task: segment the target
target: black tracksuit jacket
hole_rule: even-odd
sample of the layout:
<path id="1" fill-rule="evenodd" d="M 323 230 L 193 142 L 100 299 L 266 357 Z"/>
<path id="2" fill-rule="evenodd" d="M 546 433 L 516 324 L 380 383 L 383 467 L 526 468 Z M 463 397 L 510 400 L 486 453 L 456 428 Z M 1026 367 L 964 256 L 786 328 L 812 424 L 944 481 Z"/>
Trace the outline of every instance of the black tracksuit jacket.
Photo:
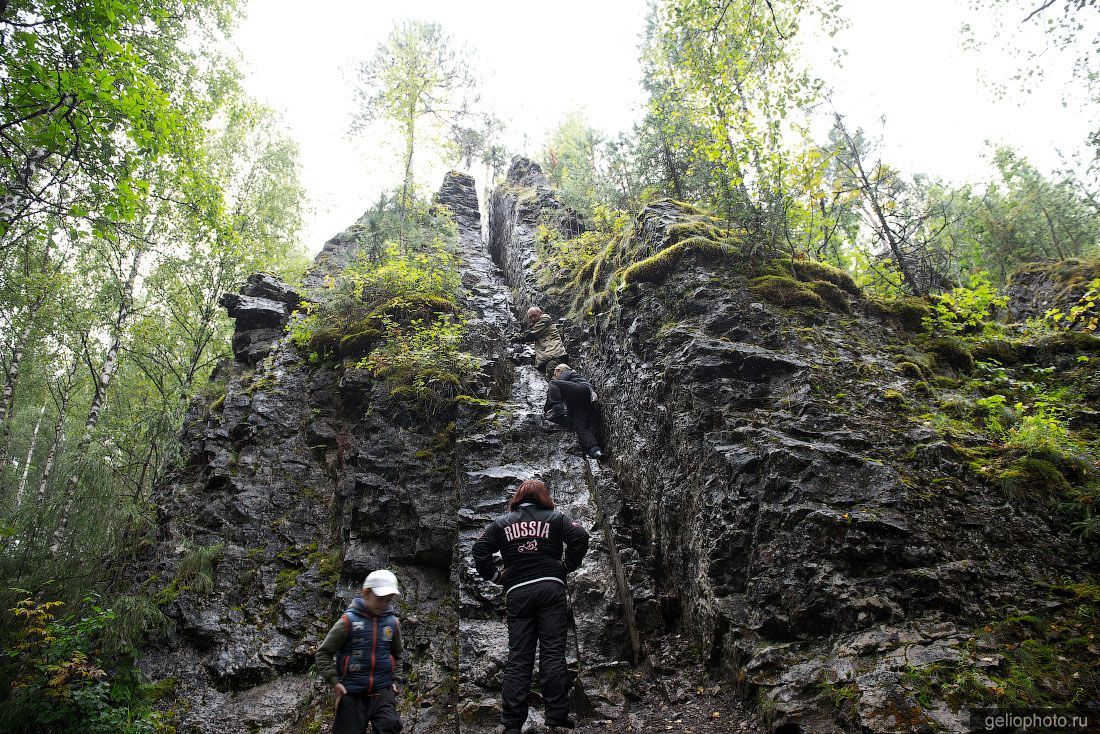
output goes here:
<path id="1" fill-rule="evenodd" d="M 505 593 L 518 586 L 545 580 L 556 580 L 564 585 L 566 574 L 579 568 L 588 548 L 590 535 L 579 523 L 559 511 L 541 508 L 532 503 L 525 503 L 490 524 L 473 546 L 473 557 L 477 571 L 484 579 L 504 584 Z M 505 563 L 502 576 L 498 578 L 493 556 L 499 550 Z"/>

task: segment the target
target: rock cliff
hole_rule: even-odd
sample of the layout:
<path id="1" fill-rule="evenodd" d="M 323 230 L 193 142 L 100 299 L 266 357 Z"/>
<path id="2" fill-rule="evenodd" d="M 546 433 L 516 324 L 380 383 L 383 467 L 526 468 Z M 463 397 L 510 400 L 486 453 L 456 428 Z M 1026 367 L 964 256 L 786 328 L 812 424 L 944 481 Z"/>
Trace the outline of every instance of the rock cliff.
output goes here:
<path id="1" fill-rule="evenodd" d="M 368 572 L 383 565 L 398 573 L 404 592 L 399 605 L 407 649 L 402 709 L 407 732 L 492 732 L 499 708 L 499 677 L 507 651 L 500 589 L 477 578 L 469 547 L 523 478 L 546 479 L 560 507 L 590 527 L 593 549 L 569 586 L 575 621 L 570 636 L 573 708 L 582 718 L 644 729 L 639 712 L 659 701 L 675 711 L 706 692 L 708 711 L 744 697 L 767 731 L 965 731 L 965 709 L 928 702 L 909 673 L 923 666 L 969 660 L 977 628 L 1007 607 L 1023 610 L 1052 605 L 1034 581 L 1079 576 L 1093 563 L 1086 547 L 1055 521 L 1055 503 L 1020 506 L 975 472 L 966 439 L 944 437 L 909 402 L 926 375 L 912 374 L 914 334 L 851 291 L 827 309 L 786 309 L 760 297 L 748 277 L 706 251 L 687 251 L 659 276 L 613 284 L 597 273 L 591 280 L 612 295 L 576 312 L 572 293 L 538 272 L 540 223 L 576 236 L 583 229 L 531 162 L 517 160 L 489 203 L 486 242 L 472 178 L 450 173 L 437 197 L 458 223 L 466 351 L 479 360 L 476 397 L 429 416 L 396 400 L 352 360 L 315 365 L 281 332 L 299 295 L 260 275 L 224 303 L 237 320 L 233 364 L 224 367 L 225 395 L 193 404 L 184 430 L 181 465 L 156 494 L 162 534 L 138 583 L 162 603 L 176 630 L 150 646 L 139 663 L 148 676 L 174 687 L 169 702 L 183 732 L 299 732 L 327 728 L 329 694 L 310 672 L 313 650 Z M 581 457 L 570 434 L 545 432 L 539 420 L 546 387 L 525 348 L 508 344 L 518 314 L 534 303 L 573 319 L 563 324 L 573 359 L 593 380 L 604 401 L 602 435 L 612 459 L 602 466 Z M 658 202 L 640 213 L 627 247 L 658 254 L 673 244 L 687 209 L 675 202 Z M 306 285 L 314 288 L 354 259 L 359 231 L 354 226 L 326 245 Z"/>

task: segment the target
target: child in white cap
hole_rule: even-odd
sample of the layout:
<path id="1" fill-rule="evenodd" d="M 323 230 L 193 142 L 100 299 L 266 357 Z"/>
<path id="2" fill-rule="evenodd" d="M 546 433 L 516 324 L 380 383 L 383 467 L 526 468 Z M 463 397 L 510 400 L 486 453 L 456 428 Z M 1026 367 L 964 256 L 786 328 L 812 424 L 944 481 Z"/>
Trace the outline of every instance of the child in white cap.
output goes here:
<path id="1" fill-rule="evenodd" d="M 317 670 L 335 690 L 337 707 L 332 734 L 364 734 L 369 722 L 376 734 L 398 734 L 403 728 L 395 706 L 396 685 L 394 681 L 402 648 L 399 623 L 392 602 L 399 591 L 396 576 L 388 570 L 375 570 L 365 579 L 361 593 L 331 628 L 315 655 Z"/>

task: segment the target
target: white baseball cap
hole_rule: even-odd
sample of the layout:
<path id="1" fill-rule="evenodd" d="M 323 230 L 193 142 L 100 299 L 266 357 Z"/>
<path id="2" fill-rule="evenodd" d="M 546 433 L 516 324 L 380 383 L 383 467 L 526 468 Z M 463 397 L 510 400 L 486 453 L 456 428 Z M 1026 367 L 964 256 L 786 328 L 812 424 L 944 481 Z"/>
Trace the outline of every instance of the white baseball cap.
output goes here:
<path id="1" fill-rule="evenodd" d="M 376 570 L 368 575 L 363 584 L 363 588 L 370 588 L 372 592 L 378 596 L 385 596 L 393 594 L 400 594 L 396 576 L 391 572 L 387 570 Z"/>

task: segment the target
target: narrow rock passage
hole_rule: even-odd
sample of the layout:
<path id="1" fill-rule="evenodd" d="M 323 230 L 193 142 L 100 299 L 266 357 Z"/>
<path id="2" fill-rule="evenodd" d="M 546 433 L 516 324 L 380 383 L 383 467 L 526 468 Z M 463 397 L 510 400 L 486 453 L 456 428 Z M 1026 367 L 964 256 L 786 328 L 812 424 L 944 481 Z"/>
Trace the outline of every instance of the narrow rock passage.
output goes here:
<path id="1" fill-rule="evenodd" d="M 591 534 L 591 548 L 583 566 L 569 579 L 572 612 L 569 668 L 576 676 L 571 705 L 574 715 L 588 722 L 581 730 L 633 732 L 667 730 L 705 732 L 748 730 L 751 720 L 737 705 L 732 691 L 705 687 L 702 667 L 687 669 L 681 639 L 653 640 L 652 649 L 660 670 L 649 660 L 635 616 L 635 596 L 648 610 L 650 633 L 655 630 L 659 614 L 638 552 L 627 545 L 631 534 L 616 525 L 622 511 L 622 494 L 611 469 L 584 458 L 571 431 L 548 432 L 540 427 L 547 383 L 533 365 L 529 348 L 510 346 L 507 336 L 518 327 L 514 314 L 531 304 L 516 304 L 506 273 L 490 258 L 490 249 L 482 239 L 472 178 L 451 174 L 443 187 L 440 199 L 454 211 L 459 224 L 464 286 L 472 313 L 468 349 L 483 359 L 482 373 L 492 376 L 491 396 L 498 402 L 488 414 L 465 409 L 458 420 L 456 450 L 460 510 L 456 570 L 460 592 L 460 730 L 472 732 L 494 731 L 499 714 L 500 675 L 507 656 L 507 636 L 500 587 L 480 581 L 470 562 L 471 547 L 485 526 L 503 511 L 511 490 L 522 480 L 536 476 L 546 481 L 560 509 L 583 522 Z M 532 707 L 527 730 L 542 730 L 542 710 Z M 689 694 L 683 680 L 692 680 L 703 689 Z M 661 674 L 670 674 L 675 681 L 664 682 Z"/>
<path id="2" fill-rule="evenodd" d="M 627 669 L 631 650 L 621 620 L 621 608 L 609 555 L 595 522 L 598 513 L 586 479 L 586 467 L 571 431 L 547 432 L 540 425 L 547 383 L 531 363 L 529 350 L 510 346 L 508 336 L 517 328 L 509 289 L 483 242 L 473 178 L 451 173 L 440 192 L 440 200 L 452 210 L 459 225 L 464 289 L 471 316 L 465 348 L 483 361 L 481 371 L 489 382 L 487 394 L 494 402 L 489 411 L 479 406 L 461 408 L 457 423 L 456 464 L 459 504 L 459 523 L 454 573 L 460 590 L 460 663 L 459 718 L 462 731 L 492 731 L 498 722 L 500 675 L 507 656 L 507 635 L 501 587 L 481 581 L 471 563 L 471 547 L 486 525 L 503 511 L 512 491 L 522 480 L 537 477 L 546 481 L 559 508 L 583 523 L 593 535 L 593 543 L 583 566 L 569 581 L 576 623 L 570 645 L 569 666 L 578 677 L 574 688 L 573 709 L 582 716 L 613 717 L 621 706 L 621 698 L 605 686 L 595 685 L 594 675 Z M 541 723 L 541 711 L 532 708 L 530 723 Z"/>

